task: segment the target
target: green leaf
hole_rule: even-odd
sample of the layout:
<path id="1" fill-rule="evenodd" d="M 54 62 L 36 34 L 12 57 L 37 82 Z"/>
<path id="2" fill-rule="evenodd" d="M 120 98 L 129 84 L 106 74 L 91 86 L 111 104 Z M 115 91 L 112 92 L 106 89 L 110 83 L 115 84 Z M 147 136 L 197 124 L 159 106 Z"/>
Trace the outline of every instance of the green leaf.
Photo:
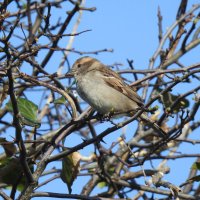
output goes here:
<path id="1" fill-rule="evenodd" d="M 54 104 L 65 104 L 66 102 L 66 100 L 63 96 L 59 98 L 54 101 Z"/>
<path id="2" fill-rule="evenodd" d="M 97 186 L 101 189 L 107 186 L 106 182 L 104 181 L 100 182 L 99 182 Z"/>
<path id="3" fill-rule="evenodd" d="M 193 164 L 191 168 L 195 170 L 200 170 L 200 162 L 197 162 L 193 163 Z"/>
<path id="4" fill-rule="evenodd" d="M 62 181 L 67 184 L 68 189 L 70 194 L 71 194 L 72 190 L 71 187 L 78 174 L 79 170 L 80 162 L 80 154 L 78 152 L 74 152 L 68 156 L 64 158 L 63 158 L 62 162 L 62 166 L 61 177 Z"/>
<path id="5" fill-rule="evenodd" d="M 19 158 L 12 157 L 8 158 L 7 157 L 5 158 L 0 160 L 0 183 L 3 183 L 9 185 L 13 185 L 18 184 L 17 186 L 17 190 L 22 191 L 24 190 L 24 186 L 26 185 L 26 179 L 24 175 L 21 163 L 19 159 Z M 31 165 L 29 166 L 32 173 L 33 173 L 34 169 L 34 167 L 35 166 Z M 5 188 L 12 189 L 11 187 L 7 187 Z"/>
<path id="6" fill-rule="evenodd" d="M 16 183 L 22 175 L 23 173 L 22 167 L 20 163 L 19 159 L 15 158 L 8 158 L 6 157 L 5 159 L 1 160 L 0 165 L 0 181 L 1 183 L 5 183 L 9 185 L 11 185 L 16 184 Z"/>
<path id="7" fill-rule="evenodd" d="M 37 118 L 38 108 L 39 107 L 32 102 L 24 98 L 18 98 L 17 101 L 18 107 L 20 114 L 20 119 L 22 123 L 22 124 L 34 127 L 40 127 L 41 124 Z M 13 113 L 13 108 L 11 102 L 9 102 L 6 105 L 6 109 L 7 107 L 8 111 Z"/>
<path id="8" fill-rule="evenodd" d="M 177 100 L 178 97 L 179 99 L 179 95 L 175 95 L 169 92 L 168 92 L 164 94 L 163 94 L 160 100 L 159 101 L 164 104 L 164 105 L 166 109 L 166 110 L 170 110 L 171 109 L 171 105 Z M 178 112 L 182 109 L 189 107 L 189 102 L 186 98 L 182 98 L 175 106 L 174 108 L 173 106 L 173 113 L 177 113 Z M 159 93 L 163 90 L 159 88 L 157 91 Z"/>

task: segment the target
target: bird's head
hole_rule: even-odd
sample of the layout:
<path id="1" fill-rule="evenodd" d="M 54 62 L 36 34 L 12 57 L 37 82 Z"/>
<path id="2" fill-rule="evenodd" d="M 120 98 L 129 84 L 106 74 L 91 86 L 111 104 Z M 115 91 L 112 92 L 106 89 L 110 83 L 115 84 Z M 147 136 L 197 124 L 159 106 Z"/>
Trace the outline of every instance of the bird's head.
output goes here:
<path id="1" fill-rule="evenodd" d="M 75 63 L 74 63 L 70 72 L 72 74 L 76 77 L 76 76 L 80 74 L 83 75 L 88 72 L 92 70 L 98 66 L 98 65 L 102 63 L 96 59 L 88 56 L 87 57 L 83 57 L 75 61 Z"/>

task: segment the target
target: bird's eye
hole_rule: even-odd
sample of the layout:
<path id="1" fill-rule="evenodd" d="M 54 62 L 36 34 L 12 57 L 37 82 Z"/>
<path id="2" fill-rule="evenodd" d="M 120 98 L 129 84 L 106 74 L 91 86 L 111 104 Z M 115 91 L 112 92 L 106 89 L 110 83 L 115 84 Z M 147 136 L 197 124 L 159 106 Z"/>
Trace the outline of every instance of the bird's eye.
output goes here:
<path id="1" fill-rule="evenodd" d="M 80 68 L 81 66 L 81 64 L 78 64 L 77 67 Z"/>

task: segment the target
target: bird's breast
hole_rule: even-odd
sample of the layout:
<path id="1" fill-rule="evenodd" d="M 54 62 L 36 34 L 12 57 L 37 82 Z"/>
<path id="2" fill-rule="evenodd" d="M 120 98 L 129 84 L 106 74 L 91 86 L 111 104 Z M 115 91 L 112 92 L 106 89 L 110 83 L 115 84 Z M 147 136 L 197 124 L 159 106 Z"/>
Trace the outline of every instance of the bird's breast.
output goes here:
<path id="1" fill-rule="evenodd" d="M 137 104 L 126 96 L 120 92 L 106 84 L 103 79 L 97 76 L 89 76 L 85 75 L 84 77 L 81 77 L 81 79 L 77 79 L 77 91 L 81 98 L 86 101 L 89 105 L 102 114 L 107 114 L 110 112 L 125 112 L 129 110 L 135 109 L 137 106 Z"/>

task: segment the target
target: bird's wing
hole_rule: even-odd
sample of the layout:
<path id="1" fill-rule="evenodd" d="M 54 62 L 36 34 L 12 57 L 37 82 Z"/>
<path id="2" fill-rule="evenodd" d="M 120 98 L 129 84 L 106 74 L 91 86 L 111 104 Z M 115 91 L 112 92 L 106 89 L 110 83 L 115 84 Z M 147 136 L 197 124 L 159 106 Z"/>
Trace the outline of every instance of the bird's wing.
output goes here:
<path id="1" fill-rule="evenodd" d="M 106 67 L 105 66 L 104 70 L 100 70 L 103 75 L 103 78 L 106 83 L 111 87 L 123 94 L 138 104 L 138 105 L 143 106 L 143 102 L 139 95 L 128 85 L 125 83 L 124 82 L 120 76 L 115 72 Z"/>

